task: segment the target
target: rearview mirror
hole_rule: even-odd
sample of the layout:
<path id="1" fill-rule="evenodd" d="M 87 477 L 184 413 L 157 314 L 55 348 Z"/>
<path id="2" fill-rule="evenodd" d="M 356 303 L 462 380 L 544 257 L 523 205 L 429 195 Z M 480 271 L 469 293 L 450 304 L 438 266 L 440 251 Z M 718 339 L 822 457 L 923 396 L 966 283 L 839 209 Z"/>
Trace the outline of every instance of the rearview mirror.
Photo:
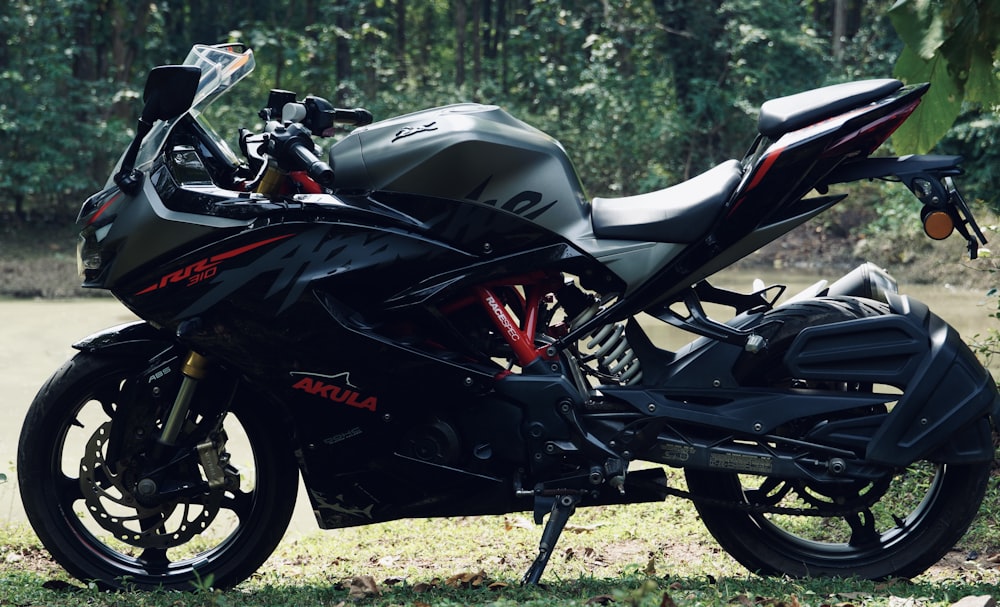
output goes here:
<path id="1" fill-rule="evenodd" d="M 167 120 L 178 117 L 191 108 L 201 75 L 201 68 L 194 66 L 168 65 L 153 68 L 148 75 L 143 95 L 143 99 L 145 103 L 142 113 L 142 120 L 150 124 L 158 120 Z"/>
<path id="2" fill-rule="evenodd" d="M 188 111 L 193 103 L 201 75 L 201 68 L 193 66 L 167 65 L 154 68 L 149 73 L 143 94 L 144 106 L 136 130 L 136 134 L 122 159 L 119 171 L 114 177 L 115 182 L 123 192 L 131 196 L 137 195 L 142 186 L 143 181 L 142 174 L 133 168 L 142 141 L 151 130 L 154 122 L 176 118 Z"/>

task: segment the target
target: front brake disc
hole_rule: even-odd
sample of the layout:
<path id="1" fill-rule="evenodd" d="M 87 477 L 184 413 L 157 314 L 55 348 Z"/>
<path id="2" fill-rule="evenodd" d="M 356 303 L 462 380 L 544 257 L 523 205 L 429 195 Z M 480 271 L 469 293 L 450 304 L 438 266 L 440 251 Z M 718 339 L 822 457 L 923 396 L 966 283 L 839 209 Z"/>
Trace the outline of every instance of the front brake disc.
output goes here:
<path id="1" fill-rule="evenodd" d="M 116 539 L 136 547 L 166 549 L 182 545 L 208 528 L 218 513 L 224 496 L 224 490 L 216 490 L 180 499 L 170 500 L 153 507 L 145 507 L 137 501 L 123 479 L 124 471 L 113 469 L 104 458 L 111 425 L 109 421 L 101 425 L 90 438 L 80 462 L 80 488 L 90 516 L 103 528 L 112 534 Z"/>

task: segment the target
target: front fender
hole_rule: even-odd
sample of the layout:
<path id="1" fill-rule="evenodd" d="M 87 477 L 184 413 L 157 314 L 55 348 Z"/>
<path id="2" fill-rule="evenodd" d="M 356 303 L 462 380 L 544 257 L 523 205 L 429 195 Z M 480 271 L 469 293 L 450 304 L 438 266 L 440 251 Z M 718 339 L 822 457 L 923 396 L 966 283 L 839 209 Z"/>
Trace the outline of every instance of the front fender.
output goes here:
<path id="1" fill-rule="evenodd" d="M 871 461 L 894 466 L 904 466 L 919 459 L 929 458 L 946 463 L 960 463 L 992 460 L 994 456 L 989 419 L 1000 420 L 1000 397 L 993 379 L 953 328 L 921 303 L 905 296 L 889 294 L 889 304 L 894 314 L 806 328 L 798 335 L 787 353 L 786 363 L 794 376 L 805 379 L 849 377 L 858 381 L 889 384 L 903 391 L 883 423 L 868 444 L 866 456 Z"/>
<path id="2" fill-rule="evenodd" d="M 158 330 L 145 321 L 136 321 L 101 330 L 74 343 L 72 347 L 77 350 L 90 353 L 102 352 L 126 356 L 148 356 L 165 350 L 177 344 L 170 333 Z"/>

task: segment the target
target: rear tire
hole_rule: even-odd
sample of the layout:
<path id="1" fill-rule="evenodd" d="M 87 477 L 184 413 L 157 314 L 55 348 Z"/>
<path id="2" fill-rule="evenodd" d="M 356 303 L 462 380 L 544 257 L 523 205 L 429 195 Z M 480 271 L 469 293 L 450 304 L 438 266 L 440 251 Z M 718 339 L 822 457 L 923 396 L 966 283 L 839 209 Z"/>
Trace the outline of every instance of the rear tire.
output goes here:
<path id="1" fill-rule="evenodd" d="M 198 586 L 231 587 L 250 576 L 266 560 L 281 539 L 293 512 L 298 483 L 297 468 L 292 452 L 273 429 L 273 414 L 253 399 L 236 399 L 224 425 L 229 440 L 225 451 L 237 469 L 227 469 L 227 485 L 147 507 L 140 506 L 118 478 L 120 462 L 138 460 L 146 454 L 126 453 L 114 463 L 106 460 L 110 422 L 129 395 L 139 392 L 128 389 L 146 362 L 82 352 L 63 365 L 42 388 L 28 410 L 18 447 L 18 475 L 22 499 L 31 526 L 57 562 L 75 577 L 111 590 L 124 588 L 190 590 Z M 196 461 L 178 469 L 191 479 L 203 476 Z"/>
<path id="2" fill-rule="evenodd" d="M 763 575 L 860 577 L 870 579 L 917 576 L 935 563 L 964 535 L 979 511 L 991 470 L 991 462 L 949 466 L 923 460 L 875 482 L 853 486 L 847 490 L 812 483 L 725 472 L 688 470 L 686 476 L 689 490 L 703 499 L 694 503 L 707 529 L 726 552 L 751 571 Z M 794 337 L 806 327 L 890 313 L 885 305 L 878 302 L 855 298 L 833 298 L 792 303 L 769 314 L 781 324 L 769 337 L 769 350 L 758 355 L 744 354 L 733 369 L 742 386 L 816 387 L 823 382 L 800 383 L 790 376 L 782 361 Z M 748 510 L 754 504 L 780 508 L 805 508 L 828 511 L 827 517 L 755 512 Z M 826 389 L 850 389 L 833 378 L 822 386 Z M 842 514 L 844 501 L 857 503 L 856 512 Z"/>

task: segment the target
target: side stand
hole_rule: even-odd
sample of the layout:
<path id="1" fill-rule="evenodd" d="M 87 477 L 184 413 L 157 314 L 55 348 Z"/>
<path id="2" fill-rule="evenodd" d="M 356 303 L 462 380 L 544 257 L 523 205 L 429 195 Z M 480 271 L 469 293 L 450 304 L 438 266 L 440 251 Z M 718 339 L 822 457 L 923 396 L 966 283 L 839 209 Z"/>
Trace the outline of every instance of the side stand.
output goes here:
<path id="1" fill-rule="evenodd" d="M 540 542 L 538 555 L 522 579 L 522 585 L 537 585 L 549 560 L 552 552 L 569 518 L 575 511 L 577 505 L 582 497 L 578 495 L 564 495 L 556 497 L 550 513 L 543 530 Z"/>

